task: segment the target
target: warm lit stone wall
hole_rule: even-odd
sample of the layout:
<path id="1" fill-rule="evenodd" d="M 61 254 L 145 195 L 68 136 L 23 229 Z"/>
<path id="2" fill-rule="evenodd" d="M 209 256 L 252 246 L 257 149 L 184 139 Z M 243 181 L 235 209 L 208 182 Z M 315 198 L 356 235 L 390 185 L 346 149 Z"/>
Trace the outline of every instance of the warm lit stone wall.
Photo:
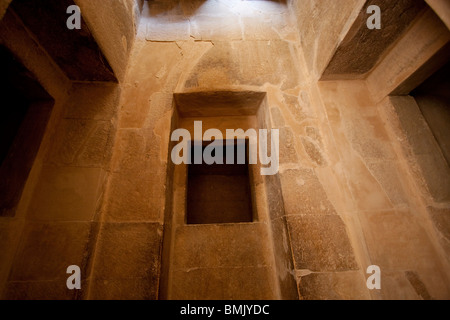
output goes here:
<path id="1" fill-rule="evenodd" d="M 141 1 L 133 0 L 104 0 L 100 6 L 96 1 L 86 0 L 78 0 L 74 2 L 80 7 L 83 16 L 91 31 L 120 82 L 123 79 L 126 71 L 129 56 L 134 40 L 137 27 L 137 16 L 139 12 L 138 8 L 142 6 Z"/>
<path id="2" fill-rule="evenodd" d="M 134 28 L 133 21 L 138 21 L 135 1 L 115 1 L 109 5 L 91 7 L 91 1 L 78 0 L 86 21 L 121 83 L 71 83 L 31 38 L 20 22 L 13 19 L 0 32 L 0 38 L 37 77 L 56 102 L 53 115 L 15 217 L 0 219 L 0 282 L 3 298 L 106 299 L 153 299 L 171 297 L 165 290 L 174 286 L 197 297 L 247 298 L 356 299 L 424 299 L 449 297 L 448 202 L 434 199 L 425 185 L 417 182 L 424 177 L 414 151 L 406 143 L 415 145 L 408 133 L 407 121 L 417 110 L 408 97 L 385 97 L 399 86 L 415 82 L 422 65 L 443 48 L 449 38 L 442 24 L 429 13 L 422 16 L 365 80 L 317 82 L 366 1 L 266 1 L 145 1 L 139 25 Z M 171 213 L 183 211 L 173 199 L 183 193 L 183 181 L 172 181 L 174 168 L 170 161 L 170 133 L 179 123 L 174 94 L 194 91 L 232 91 L 265 92 L 265 113 L 257 115 L 259 126 L 280 129 L 280 170 L 278 175 L 258 181 L 258 188 L 265 191 L 268 215 L 256 228 L 207 226 L 203 238 L 189 236 L 190 229 L 183 229 L 179 239 L 172 228 Z M 73 292 L 65 289 L 66 267 L 74 264 L 82 268 L 82 290 Z M 382 290 L 368 291 L 365 269 L 372 264 L 380 265 L 382 274 Z M 169 275 L 164 257 L 175 243 L 178 271 Z M 206 247 L 212 253 L 202 261 L 186 253 L 193 247 Z M 197 285 L 213 278 L 229 286 L 222 288 Z M 227 241 L 243 234 L 244 246 L 234 243 L 227 248 Z M 263 277 L 273 277 L 257 292 L 252 292 Z M 230 261 L 216 253 L 233 247 Z M 258 265 L 252 277 L 238 269 Z M 413 51 L 402 47 L 418 34 Z M 186 276 L 190 269 L 197 270 L 191 278 Z"/>
<path id="3" fill-rule="evenodd" d="M 214 2 L 183 2 L 179 5 L 159 1 L 145 6 L 140 28 L 124 84 L 116 143 L 114 149 L 112 173 L 105 198 L 102 224 L 94 266 L 94 278 L 103 279 L 91 287 L 91 297 L 118 297 L 119 288 L 130 290 L 138 296 L 157 298 L 160 265 L 155 265 L 159 256 L 158 248 L 161 243 L 167 192 L 165 185 L 168 162 L 168 141 L 173 113 L 173 92 L 224 90 L 250 90 L 266 92 L 270 127 L 280 129 L 280 169 L 279 180 L 285 208 L 278 216 L 274 210 L 270 220 L 276 241 L 292 246 L 293 258 L 290 274 L 279 275 L 280 283 L 296 274 L 300 284 L 300 293 L 303 298 L 368 298 L 363 272 L 356 258 L 343 215 L 331 197 L 333 188 L 323 185 L 318 178 L 330 172 L 326 141 L 322 136 L 321 122 L 317 114 L 317 90 L 310 86 L 307 71 L 303 64 L 294 20 L 285 4 L 265 1 L 228 3 L 224 1 Z M 118 239 L 140 242 L 152 240 L 153 250 L 148 245 L 127 251 Z M 108 271 L 106 263 L 113 259 L 116 272 Z M 326 288 L 330 285 L 341 288 L 338 293 L 333 293 Z M 121 279 L 125 272 L 131 272 L 127 281 Z M 196 292 L 197 296 L 203 297 L 205 292 Z M 272 194 L 268 193 L 267 201 L 271 201 Z M 277 251 L 282 250 L 274 244 Z"/>

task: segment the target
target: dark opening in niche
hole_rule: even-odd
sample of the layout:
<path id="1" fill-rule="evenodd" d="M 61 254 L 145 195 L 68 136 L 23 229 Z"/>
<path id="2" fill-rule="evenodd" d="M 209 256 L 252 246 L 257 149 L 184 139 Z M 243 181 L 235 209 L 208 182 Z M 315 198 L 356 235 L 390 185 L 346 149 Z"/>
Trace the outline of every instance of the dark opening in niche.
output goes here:
<path id="1" fill-rule="evenodd" d="M 40 145 L 54 102 L 51 96 L 45 91 L 34 77 L 4 46 L 0 46 L 0 66 L 2 73 L 0 84 L 0 94 L 2 98 L 2 104 L 0 122 L 0 216 L 14 216 L 17 205 L 21 197 L 22 192 Z"/>
<path id="2" fill-rule="evenodd" d="M 190 151 L 191 164 L 188 165 L 187 200 L 187 224 L 210 224 L 231 223 L 252 222 L 253 220 L 248 154 L 248 140 L 223 140 L 223 147 L 220 155 L 212 154 L 223 159 L 223 164 L 212 164 L 208 165 L 203 158 L 201 164 L 194 164 L 194 152 L 196 149 L 204 155 L 205 148 L 212 142 L 191 142 Z M 233 164 L 227 164 L 227 154 L 230 160 L 231 151 L 233 154 Z M 242 155 L 240 163 L 237 162 L 241 152 L 245 153 L 245 161 Z"/>

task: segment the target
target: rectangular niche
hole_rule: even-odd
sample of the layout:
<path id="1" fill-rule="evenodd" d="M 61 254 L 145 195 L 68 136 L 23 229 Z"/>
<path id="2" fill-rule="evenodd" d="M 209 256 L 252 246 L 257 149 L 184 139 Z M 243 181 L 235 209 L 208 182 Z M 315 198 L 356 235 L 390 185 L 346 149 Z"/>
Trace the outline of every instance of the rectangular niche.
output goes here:
<path id="1" fill-rule="evenodd" d="M 187 224 L 213 224 L 253 222 L 253 215 L 248 156 L 248 140 L 244 139 L 231 141 L 223 140 L 223 152 L 219 155 L 223 160 L 223 164 L 214 164 L 208 165 L 203 160 L 201 164 L 194 164 L 194 159 L 193 155 L 196 148 L 201 148 L 202 155 L 206 146 L 212 142 L 191 142 L 190 149 L 191 164 L 188 165 L 187 192 Z M 238 149 L 245 150 L 245 163 L 239 164 L 237 161 Z M 234 164 L 226 164 L 226 155 L 233 151 L 234 149 Z"/>

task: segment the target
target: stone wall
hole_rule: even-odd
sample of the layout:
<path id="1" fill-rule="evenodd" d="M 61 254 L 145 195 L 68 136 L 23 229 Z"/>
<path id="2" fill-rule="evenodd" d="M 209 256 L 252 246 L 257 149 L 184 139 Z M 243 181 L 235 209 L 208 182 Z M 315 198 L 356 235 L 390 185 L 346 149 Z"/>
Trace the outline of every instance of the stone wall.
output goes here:
<path id="1" fill-rule="evenodd" d="M 318 1 L 310 0 L 301 0 L 303 1 L 290 0 L 289 4 L 296 17 L 297 25 L 300 38 L 300 43 L 304 53 L 304 57 L 307 66 L 311 73 L 317 77 L 320 77 L 333 56 L 339 45 L 353 24 L 366 0 L 335 1 L 331 0 Z"/>
<path id="2" fill-rule="evenodd" d="M 448 198 L 433 198 L 417 160 L 423 154 L 414 150 L 413 124 L 423 124 L 410 97 L 387 97 L 390 93 L 411 88 L 438 67 L 434 62 L 424 73 L 421 68 L 446 47 L 449 32 L 431 11 L 420 16 L 365 79 L 341 81 L 318 81 L 361 11 L 365 1 L 230 1 L 114 1 L 108 5 L 92 7 L 91 1 L 77 0 L 88 25 L 121 83 L 70 82 L 14 15 L 4 16 L 0 39 L 36 77 L 55 100 L 53 114 L 15 216 L 0 219 L 0 285 L 3 299 L 139 299 L 178 298 L 188 291 L 196 298 L 370 299 L 449 299 L 449 270 Z M 195 92 L 262 92 L 265 99 L 249 126 L 280 130 L 280 169 L 277 176 L 256 179 L 262 218 L 256 224 L 184 228 L 182 219 L 185 178 L 170 161 L 170 132 L 196 118 L 184 118 L 173 95 Z M 75 264 L 82 268 L 82 291 L 66 290 L 66 267 Z M 382 290 L 369 291 L 366 286 L 366 268 L 373 264 L 381 266 Z M 209 124 L 240 126 L 250 122 L 216 117 Z M 224 287 L 195 286 L 203 277 L 224 283 Z M 203 255 L 188 250 L 207 247 L 211 254 Z M 169 270 L 172 254 L 177 254 L 175 273 Z M 437 185 L 437 192 L 448 192 L 448 186 Z M 144 6 L 137 26 L 137 14 L 140 4 Z M 223 257 L 216 252 L 232 250 Z M 262 287 L 259 279 L 270 279 Z"/>
<path id="3" fill-rule="evenodd" d="M 123 0 L 119 1 L 113 0 L 107 0 L 103 1 L 100 7 L 95 1 L 85 0 L 78 0 L 74 2 L 80 7 L 83 17 L 85 20 L 112 68 L 117 78 L 122 81 L 125 75 L 128 60 L 134 40 L 136 32 L 138 19 L 137 20 L 138 8 L 143 5 L 138 0 Z"/>
<path id="4" fill-rule="evenodd" d="M 355 257 L 346 224 L 329 198 L 328 193 L 318 178 L 319 173 L 329 170 L 325 144 L 307 76 L 304 72 L 294 21 L 285 4 L 274 2 L 188 2 L 174 3 L 157 1 L 145 6 L 137 41 L 130 62 L 129 71 L 124 83 L 117 141 L 113 158 L 113 172 L 105 199 L 104 224 L 124 228 L 131 223 L 134 229 L 154 225 L 154 229 L 147 228 L 148 235 L 155 234 L 155 248 L 159 246 L 162 238 L 165 174 L 167 166 L 168 146 L 173 108 L 173 92 L 228 90 L 250 90 L 267 92 L 269 127 L 280 129 L 281 140 L 280 161 L 280 184 L 285 206 L 280 215 L 271 212 L 271 222 L 276 241 L 292 246 L 294 263 L 285 277 L 292 277 L 295 269 L 301 284 L 300 294 L 302 298 L 326 297 L 326 291 L 318 293 L 314 290 L 314 281 L 326 281 L 331 278 L 336 286 L 347 286 L 340 298 L 368 298 L 362 271 Z M 157 296 L 159 270 L 153 268 L 144 275 L 155 279 L 143 286 L 138 280 L 133 286 L 135 293 L 140 292 L 143 297 Z M 130 264 L 130 258 L 138 265 L 149 265 L 156 257 L 135 255 L 123 262 L 117 257 L 119 264 Z M 113 277 L 107 281 L 108 285 L 120 286 L 120 281 Z M 95 274 L 97 263 L 102 266 L 104 257 L 97 256 L 94 268 Z M 117 250 L 114 255 L 120 258 L 122 252 Z M 279 204 L 272 209 L 277 210 L 283 204 Z M 268 202 L 274 196 L 268 193 Z M 322 238 L 326 233 L 326 243 Z M 200 291 L 197 296 L 204 297 Z"/>

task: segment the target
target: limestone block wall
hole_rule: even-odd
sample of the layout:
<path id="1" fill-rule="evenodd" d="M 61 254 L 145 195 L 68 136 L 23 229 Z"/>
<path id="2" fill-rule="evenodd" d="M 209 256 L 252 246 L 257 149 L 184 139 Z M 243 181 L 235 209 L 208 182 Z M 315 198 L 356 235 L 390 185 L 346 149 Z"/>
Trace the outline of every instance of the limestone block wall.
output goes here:
<path id="1" fill-rule="evenodd" d="M 90 278 L 90 264 L 98 230 L 98 216 L 110 158 L 115 129 L 114 119 L 118 105 L 119 89 L 116 84 L 73 84 L 68 94 L 67 100 L 61 108 L 61 115 L 51 132 L 49 145 L 42 156 L 42 165 L 32 192 L 30 192 L 27 208 L 22 217 L 23 229 L 3 294 L 5 299 L 79 299 L 86 296 L 87 284 Z M 65 271 L 69 265 L 79 265 L 82 271 L 83 286 L 81 291 L 69 291 L 62 285 L 67 277 Z"/>
<path id="2" fill-rule="evenodd" d="M 279 128 L 281 141 L 279 187 L 272 189 L 281 191 L 284 203 L 272 204 L 271 220 L 272 230 L 279 243 L 292 245 L 291 263 L 288 274 L 279 274 L 279 282 L 294 276 L 300 284 L 300 297 L 305 298 L 369 298 L 364 276 L 349 236 L 349 228 L 319 177 L 330 172 L 326 141 L 322 136 L 320 121 L 316 114 L 318 90 L 311 86 L 299 49 L 295 23 L 285 4 L 276 2 L 176 2 L 156 1 L 145 5 L 122 94 L 117 136 L 110 177 L 108 181 L 101 218 L 101 227 L 93 267 L 93 282 L 90 289 L 90 298 L 123 297 L 130 293 L 132 297 L 157 298 L 159 285 L 163 232 L 167 232 L 164 217 L 167 212 L 167 189 L 171 184 L 167 179 L 169 139 L 174 109 L 173 92 L 224 90 L 246 90 L 267 92 L 268 116 L 270 128 Z M 126 239 L 133 246 L 120 243 L 118 239 Z M 338 292 L 327 290 L 331 282 Z M 115 267 L 112 272 L 107 267 L 112 261 Z M 142 246 L 144 240 L 153 246 Z M 282 215 L 275 214 L 283 206 Z M 275 254 L 282 252 L 282 245 Z"/>
<path id="3" fill-rule="evenodd" d="M 299 52 L 304 54 L 305 67 L 310 71 L 309 84 L 326 150 L 326 169 L 316 168 L 319 179 L 336 209 L 346 223 L 357 260 L 364 270 L 368 265 L 377 264 L 384 270 L 381 290 L 369 292 L 372 299 L 417 299 L 446 298 L 449 294 L 447 256 L 447 225 L 444 204 L 436 206 L 442 209 L 427 209 L 422 197 L 431 198 L 425 192 L 417 193 L 417 187 L 424 179 L 418 165 L 410 167 L 423 156 L 410 155 L 407 159 L 399 146 L 407 141 L 406 136 L 424 136 L 418 132 L 428 132 L 415 124 L 424 123 L 423 119 L 411 117 L 416 108 L 405 100 L 398 99 L 398 112 L 402 106 L 403 114 L 385 111 L 396 108 L 378 107 L 378 101 L 390 94 L 406 94 L 442 65 L 448 55 L 446 48 L 448 32 L 446 27 L 430 9 L 417 17 L 407 32 L 388 50 L 372 72 L 361 80 L 314 82 L 324 69 L 316 67 L 322 61 L 329 63 L 323 56 L 333 57 L 335 48 L 315 52 L 313 45 L 305 46 L 303 42 L 308 38 L 308 31 L 317 34 L 310 42 L 319 44 L 325 36 L 316 31 L 320 28 L 299 28 L 301 46 Z M 314 284 L 314 297 L 345 297 L 347 289 L 353 288 L 345 273 L 309 276 L 307 271 L 300 274 L 300 294 L 302 290 L 302 281 L 307 291 L 309 280 Z M 440 178 L 428 179 L 438 193 L 447 192 L 448 188 L 445 184 L 448 167 L 440 166 L 436 171 L 436 165 L 423 165 L 429 173 L 439 173 Z M 312 10 L 324 2 L 292 1 L 292 6 L 299 24 L 313 23 L 299 7 Z M 327 21 L 322 28 L 332 26 L 346 34 L 348 23 L 353 23 L 354 19 L 347 11 L 347 17 Z M 394 124 L 396 135 L 392 135 L 392 119 L 399 119 L 405 126 Z M 333 43 L 338 47 L 340 40 L 335 36 L 327 44 Z M 409 127 L 409 134 L 398 134 Z M 354 74 L 353 79 L 361 78 L 360 74 Z M 334 283 L 335 292 L 328 289 Z M 315 279 L 320 276 L 325 280 L 321 282 Z M 428 211 L 432 211 L 431 220 Z"/>
<path id="4" fill-rule="evenodd" d="M 115 136 L 117 109 L 119 105 L 120 88 L 117 84 L 99 83 L 81 83 L 71 82 L 42 48 L 32 31 L 27 29 L 16 14 L 9 11 L 1 21 L 0 40 L 29 71 L 34 75 L 45 90 L 51 95 L 55 102 L 50 120 L 32 169 L 29 175 L 14 217 L 0 219 L 1 228 L 0 245 L 1 258 L 0 277 L 0 296 L 4 299 L 81 299 L 87 296 L 87 285 L 90 274 L 91 256 L 94 251 L 98 229 L 98 213 L 101 207 L 103 190 L 108 172 L 113 142 Z M 83 273 L 83 289 L 77 292 L 67 290 L 64 284 L 67 277 L 66 270 L 68 266 L 74 264 L 80 266 Z"/>
<path id="5" fill-rule="evenodd" d="M 271 281 L 255 297 L 315 299 L 425 299 L 449 297 L 448 199 L 435 197 L 421 180 L 426 175 L 416 160 L 430 156 L 414 149 L 415 137 L 408 132 L 409 118 L 427 130 L 410 97 L 388 97 L 390 93 L 407 94 L 421 78 L 439 64 L 427 62 L 441 53 L 448 43 L 448 30 L 430 11 L 421 16 L 366 79 L 317 82 L 366 1 L 214 1 L 110 1 L 109 5 L 93 7 L 92 1 L 78 0 L 87 23 L 119 79 L 119 84 L 70 82 L 33 39 L 15 15 L 7 16 L 1 21 L 0 39 L 38 79 L 55 100 L 54 112 L 14 218 L 0 218 L 0 285 L 2 298 L 91 299 L 150 299 L 167 298 L 167 284 L 183 289 L 185 273 L 200 266 L 195 259 L 186 259 L 183 244 L 199 245 L 210 237 L 231 238 L 225 227 L 208 226 L 202 238 L 189 238 L 190 229 L 184 229 L 178 242 L 172 242 L 172 218 L 184 210 L 175 199 L 183 194 L 182 174 L 173 182 L 175 168 L 170 159 L 170 134 L 181 122 L 173 95 L 194 92 L 263 92 L 265 108 L 255 116 L 258 127 L 280 130 L 279 174 L 259 180 L 257 186 L 267 210 L 266 218 L 255 227 L 234 226 L 233 233 L 245 232 L 252 244 L 263 242 L 250 267 L 263 263 L 252 278 L 225 272 L 227 267 L 242 266 L 241 262 L 217 259 L 206 263 L 209 269 L 217 268 L 217 273 L 202 269 L 198 274 L 224 279 L 236 275 L 229 283 L 233 290 L 268 276 Z M 373 264 L 380 265 L 382 273 L 382 290 L 372 292 L 366 288 L 366 267 Z M 66 267 L 73 264 L 82 267 L 82 291 L 66 290 Z M 184 269 L 171 279 L 166 260 L 176 243 Z M 197 297 L 207 298 L 208 287 L 190 287 Z M 251 297 L 217 289 L 216 297 Z M 235 244 L 237 254 L 250 252 L 252 246 Z M 221 239 L 215 238 L 210 247 L 220 251 Z M 438 192 L 447 190 L 447 186 L 437 185 Z M 441 173 L 432 171 L 432 178 Z M 140 6 L 144 9 L 137 19 Z"/>
<path id="6" fill-rule="evenodd" d="M 0 40 L 1 44 L 8 48 L 11 52 L 35 77 L 46 91 L 51 95 L 54 100 L 53 112 L 47 126 L 47 130 L 45 134 L 40 148 L 23 190 L 21 199 L 13 217 L 0 217 L 0 262 L 0 285 L 2 293 L 8 279 L 10 271 L 19 242 L 21 238 L 22 231 L 28 222 L 26 217 L 29 203 L 36 185 L 39 180 L 39 176 L 45 155 L 46 150 L 48 149 L 51 142 L 52 129 L 57 123 L 68 94 L 71 84 L 64 74 L 33 39 L 29 32 L 14 14 L 2 14 L 3 18 L 0 22 Z"/>

